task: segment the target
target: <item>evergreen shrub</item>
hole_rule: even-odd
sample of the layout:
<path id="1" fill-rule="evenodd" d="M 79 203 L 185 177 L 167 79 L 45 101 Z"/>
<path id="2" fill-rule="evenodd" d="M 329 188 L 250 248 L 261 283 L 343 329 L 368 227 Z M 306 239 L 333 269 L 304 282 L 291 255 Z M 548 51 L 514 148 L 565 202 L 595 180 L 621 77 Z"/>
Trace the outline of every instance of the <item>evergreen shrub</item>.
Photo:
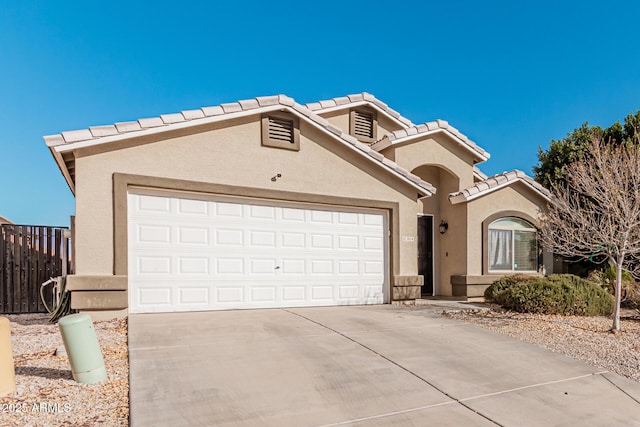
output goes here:
<path id="1" fill-rule="evenodd" d="M 498 280 L 485 290 L 485 300 L 501 305 L 505 309 L 526 313 L 556 314 L 590 316 L 599 316 L 610 315 L 614 308 L 614 299 L 606 290 L 594 283 L 573 275 L 564 274 L 541 277 L 520 275 L 508 276 Z"/>

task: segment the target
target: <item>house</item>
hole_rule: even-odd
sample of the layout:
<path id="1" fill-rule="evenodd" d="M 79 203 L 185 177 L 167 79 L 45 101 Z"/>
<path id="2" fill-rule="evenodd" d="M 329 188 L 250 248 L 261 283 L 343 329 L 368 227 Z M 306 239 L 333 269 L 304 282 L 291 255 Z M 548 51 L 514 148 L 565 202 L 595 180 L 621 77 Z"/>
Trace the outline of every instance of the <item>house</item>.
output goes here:
<path id="1" fill-rule="evenodd" d="M 488 177 L 476 166 L 490 158 L 488 153 L 443 119 L 416 125 L 367 92 L 303 105 L 284 95 L 263 97 L 43 137 L 76 199 L 74 234 L 75 275 L 68 278 L 73 308 L 104 316 L 134 313 L 249 308 L 386 303 L 429 295 L 476 299 L 494 279 L 513 272 L 550 273 L 553 259 L 542 251 L 536 240 L 538 217 L 550 198 L 549 192 L 519 170 Z"/>
<path id="2" fill-rule="evenodd" d="M 0 216 L 0 225 L 5 224 L 13 224 L 13 223 L 4 217 Z"/>

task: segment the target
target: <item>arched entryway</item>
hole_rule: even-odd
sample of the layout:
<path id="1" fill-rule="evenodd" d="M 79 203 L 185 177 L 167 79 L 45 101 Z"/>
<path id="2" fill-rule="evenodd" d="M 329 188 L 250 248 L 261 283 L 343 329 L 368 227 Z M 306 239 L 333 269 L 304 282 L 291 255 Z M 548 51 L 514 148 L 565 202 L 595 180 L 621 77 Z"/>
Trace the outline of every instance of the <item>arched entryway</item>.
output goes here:
<path id="1" fill-rule="evenodd" d="M 442 244 L 443 240 L 450 238 L 452 233 L 457 233 L 461 229 L 448 198 L 448 194 L 459 191 L 459 178 L 442 166 L 430 164 L 417 167 L 411 172 L 435 186 L 437 190 L 436 195 L 421 200 L 422 205 L 418 215 L 418 274 L 424 276 L 424 283 L 422 289 L 422 296 L 430 296 L 443 294 L 442 284 L 449 283 L 442 280 L 449 273 L 448 268 L 442 260 L 450 258 L 450 254 Z"/>

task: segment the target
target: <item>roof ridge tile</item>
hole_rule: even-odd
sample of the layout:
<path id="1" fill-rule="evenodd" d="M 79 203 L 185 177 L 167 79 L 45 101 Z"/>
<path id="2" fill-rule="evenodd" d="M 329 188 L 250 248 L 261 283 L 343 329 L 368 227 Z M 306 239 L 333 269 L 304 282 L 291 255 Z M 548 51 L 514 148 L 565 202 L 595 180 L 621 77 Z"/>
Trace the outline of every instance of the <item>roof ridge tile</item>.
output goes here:
<path id="1" fill-rule="evenodd" d="M 164 126 L 165 124 L 161 118 L 159 117 L 151 117 L 149 118 L 142 118 L 138 119 L 138 123 L 139 123 L 141 128 L 143 129 Z"/>
<path id="2" fill-rule="evenodd" d="M 118 134 L 118 131 L 115 125 L 101 125 L 99 126 L 93 126 L 89 127 L 89 130 L 93 136 L 93 137 L 97 137 L 110 136 Z"/>
<path id="3" fill-rule="evenodd" d="M 544 187 L 522 171 L 517 169 L 507 171 L 488 177 L 481 181 L 475 183 L 471 186 L 460 191 L 449 194 L 449 199 L 458 198 L 463 195 L 464 201 L 468 201 L 470 197 L 484 193 L 488 193 L 511 183 L 521 181 L 532 187 L 545 198 L 550 199 L 551 197 L 549 190 Z M 459 203 L 462 199 L 454 202 Z"/>
<path id="4" fill-rule="evenodd" d="M 191 110 L 185 110 L 181 111 L 181 113 L 185 118 L 187 120 L 192 120 L 196 119 L 203 118 L 205 117 L 204 112 L 200 109 L 195 109 Z"/>
<path id="5" fill-rule="evenodd" d="M 66 143 L 72 142 L 76 142 L 89 139 L 93 139 L 93 136 L 89 129 L 81 129 L 79 130 L 75 130 L 62 132 L 61 134 Z"/>
<path id="6" fill-rule="evenodd" d="M 160 115 L 160 117 L 164 123 L 168 125 L 169 124 L 178 123 L 186 121 L 185 117 L 180 113 L 172 113 L 170 114 L 164 114 Z"/>
<path id="7" fill-rule="evenodd" d="M 248 110 L 253 109 L 261 107 L 260 106 L 257 100 L 254 98 L 255 99 L 250 99 L 242 100 L 238 101 L 239 106 L 240 104 L 241 109 L 245 111 Z"/>
<path id="8" fill-rule="evenodd" d="M 221 115 L 225 114 L 224 109 L 219 105 L 216 106 L 202 107 L 201 110 L 205 116 L 206 117 Z"/>
<path id="9" fill-rule="evenodd" d="M 230 103 L 226 103 L 220 104 L 221 108 L 224 110 L 225 114 L 227 114 L 235 112 L 239 112 L 243 111 L 242 105 L 238 102 L 234 102 Z"/>
<path id="10" fill-rule="evenodd" d="M 137 121 L 129 121 L 125 122 L 117 122 L 114 124 L 116 127 L 119 133 L 126 133 L 143 130 L 142 129 Z"/>

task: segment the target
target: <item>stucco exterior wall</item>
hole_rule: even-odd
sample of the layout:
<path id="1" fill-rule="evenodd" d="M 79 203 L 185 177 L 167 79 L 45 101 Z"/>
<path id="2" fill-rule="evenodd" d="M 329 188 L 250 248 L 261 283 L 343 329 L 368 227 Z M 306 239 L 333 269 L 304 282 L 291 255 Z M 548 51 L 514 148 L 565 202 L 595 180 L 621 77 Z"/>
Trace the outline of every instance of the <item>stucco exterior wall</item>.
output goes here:
<path id="1" fill-rule="evenodd" d="M 81 150 L 76 155 L 76 273 L 80 275 L 113 275 L 114 254 L 113 239 L 113 173 L 132 174 L 271 190 L 395 202 L 399 207 L 398 229 L 391 242 L 399 259 L 390 275 L 417 275 L 416 242 L 404 241 L 400 236 L 416 236 L 416 190 L 392 175 L 380 170 L 372 162 L 301 120 L 300 151 L 261 147 L 260 117 L 251 117 L 197 129 L 198 133 L 184 134 L 174 133 L 160 141 L 143 144 L 132 141 Z M 270 179 L 277 174 L 282 174 L 275 182 Z"/>
<path id="2" fill-rule="evenodd" d="M 487 250 L 483 245 L 483 222 L 493 215 L 504 213 L 507 216 L 517 216 L 520 212 L 522 218 L 533 221 L 535 227 L 539 226 L 537 221 L 541 211 L 546 205 L 546 201 L 539 195 L 521 183 L 516 183 L 510 186 L 502 188 L 484 196 L 461 205 L 466 206 L 468 219 L 467 242 L 467 275 L 477 275 L 488 274 L 483 269 L 483 251 Z"/>
<path id="3" fill-rule="evenodd" d="M 464 207 L 451 205 L 447 195 L 457 190 L 459 179 L 440 167 L 431 165 L 423 165 L 411 171 L 423 179 L 431 183 L 438 189 L 435 196 L 421 200 L 421 212 L 434 217 L 434 283 L 436 295 L 451 296 L 452 292 L 450 276 L 460 274 L 465 274 L 466 262 L 466 211 Z M 439 225 L 441 221 L 447 222 L 449 229 L 443 234 L 439 234 Z"/>
<path id="4" fill-rule="evenodd" d="M 394 144 L 382 150 L 382 154 L 390 158 L 408 170 L 413 170 L 422 165 L 436 165 L 440 166 L 458 178 L 458 187 L 450 191 L 459 191 L 473 185 L 473 156 L 449 137 L 441 133 L 431 137 L 426 137 L 422 140 L 412 141 L 406 143 Z"/>
<path id="5" fill-rule="evenodd" d="M 339 128 L 348 134 L 350 129 L 349 117 L 350 109 L 346 109 L 327 113 L 320 113 L 320 115 L 329 121 L 333 125 Z M 377 113 L 377 126 L 376 131 L 378 140 L 386 134 L 390 133 L 393 131 L 401 129 L 403 127 L 381 114 Z"/>

